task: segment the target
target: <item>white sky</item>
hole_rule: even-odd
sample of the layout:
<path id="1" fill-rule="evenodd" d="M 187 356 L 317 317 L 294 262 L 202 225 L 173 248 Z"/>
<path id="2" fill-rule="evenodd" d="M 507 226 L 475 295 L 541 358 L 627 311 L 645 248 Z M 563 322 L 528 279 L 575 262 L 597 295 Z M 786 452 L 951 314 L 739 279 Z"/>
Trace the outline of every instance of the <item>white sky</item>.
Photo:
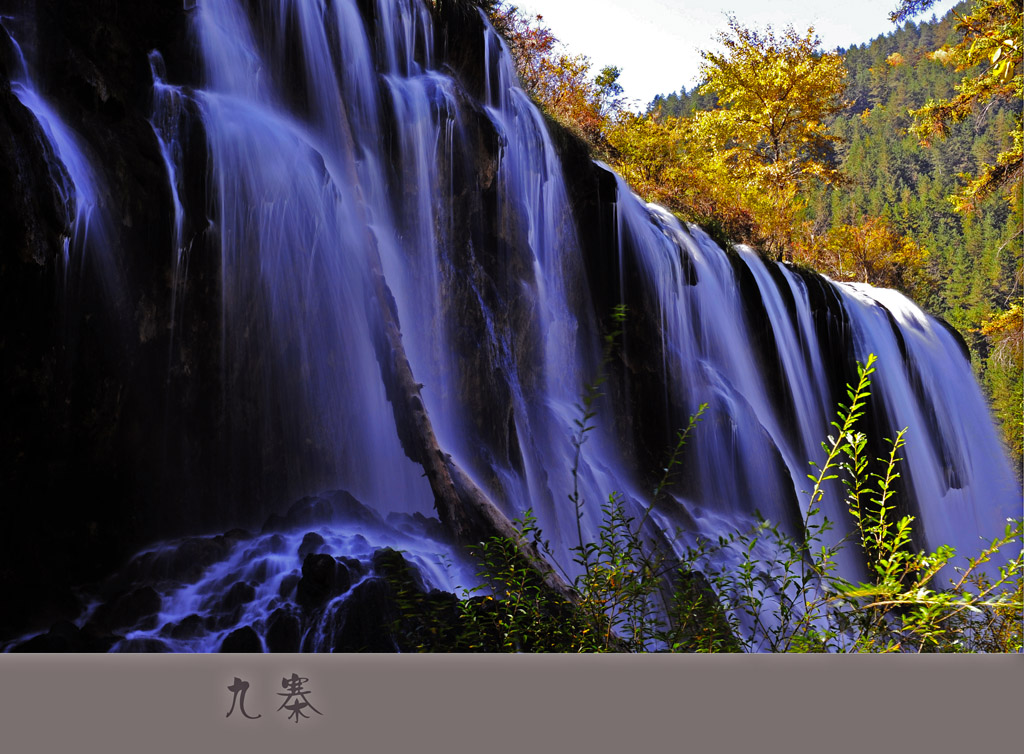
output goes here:
<path id="1" fill-rule="evenodd" d="M 763 28 L 770 23 L 777 31 L 792 23 L 799 33 L 813 25 L 826 50 L 867 42 L 896 29 L 887 16 L 897 6 L 897 0 L 729 0 L 711 5 L 689 0 L 512 0 L 525 12 L 543 15 L 547 25 L 570 53 L 589 56 L 594 72 L 606 65 L 615 65 L 623 70 L 619 80 L 633 109 L 644 109 L 656 94 L 666 94 L 696 85 L 699 72 L 699 50 L 714 48 L 715 32 L 726 29 L 726 12 L 733 12 L 745 26 Z M 933 12 L 940 17 L 956 4 L 957 0 L 939 0 L 920 20 L 929 19 Z"/>

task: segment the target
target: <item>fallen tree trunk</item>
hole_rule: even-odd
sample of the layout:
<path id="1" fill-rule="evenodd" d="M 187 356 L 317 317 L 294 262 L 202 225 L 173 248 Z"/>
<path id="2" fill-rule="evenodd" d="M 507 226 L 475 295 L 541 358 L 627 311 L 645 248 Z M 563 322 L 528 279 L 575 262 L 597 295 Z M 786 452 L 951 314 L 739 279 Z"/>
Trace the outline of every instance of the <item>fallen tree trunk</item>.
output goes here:
<path id="1" fill-rule="evenodd" d="M 396 304 L 385 279 L 376 245 L 371 243 L 369 255 L 373 289 L 378 306 L 376 313 L 380 319 L 380 337 L 374 342 L 388 400 L 392 406 L 400 440 L 407 457 L 422 465 L 433 494 L 435 507 L 442 525 L 457 543 L 464 546 L 474 545 L 496 536 L 506 538 L 516 543 L 523 558 L 538 574 L 546 586 L 569 601 L 575 601 L 575 592 L 552 568 L 533 543 L 522 538 L 509 520 L 478 486 L 439 445 L 420 394 L 421 384 L 416 382 L 404 349 Z"/>
<path id="2" fill-rule="evenodd" d="M 373 294 L 367 297 L 368 319 L 375 328 L 374 346 L 387 397 L 391 404 L 400 441 L 407 456 L 422 466 L 434 496 L 434 505 L 443 527 L 456 543 L 463 546 L 475 545 L 494 537 L 503 537 L 515 542 L 526 563 L 533 568 L 546 586 L 569 601 L 576 603 L 576 593 L 552 568 L 533 543 L 523 539 L 505 515 L 439 445 L 420 394 L 421 384 L 416 382 L 404 348 L 397 306 L 384 274 L 376 239 L 365 215 L 355 227 L 366 228 L 363 243 L 369 268 L 369 283 Z M 340 168 L 348 185 L 359 186 L 355 163 L 349 158 L 333 167 Z M 349 143 L 342 153 L 350 156 L 356 153 L 347 121 L 340 119 L 340 136 Z M 362 215 L 362 206 L 357 202 L 356 211 Z"/>

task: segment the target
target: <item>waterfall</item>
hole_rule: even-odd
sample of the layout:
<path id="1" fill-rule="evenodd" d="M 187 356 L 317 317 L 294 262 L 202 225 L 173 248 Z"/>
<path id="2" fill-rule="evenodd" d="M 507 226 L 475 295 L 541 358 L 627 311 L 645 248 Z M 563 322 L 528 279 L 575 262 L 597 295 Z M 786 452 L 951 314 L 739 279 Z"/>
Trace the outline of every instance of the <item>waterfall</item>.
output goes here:
<path id="1" fill-rule="evenodd" d="M 11 77 L 11 90 L 25 108 L 33 114 L 48 141 L 55 159 L 51 172 L 72 222 L 64 237 L 60 257 L 62 298 L 78 296 L 83 285 L 87 267 L 94 271 L 94 279 L 98 281 L 112 306 L 119 306 L 125 290 L 123 275 L 113 259 L 114 235 L 103 206 L 107 201 L 102 177 L 81 140 L 63 120 L 52 102 L 42 94 L 33 79 L 30 65 L 16 39 L 9 37 L 14 49 L 16 61 Z M 0 20 L 0 29 L 7 31 Z"/>
<path id="2" fill-rule="evenodd" d="M 725 251 L 701 230 L 636 197 L 619 177 L 607 209 L 615 304 L 625 304 L 627 326 L 619 344 L 624 364 L 602 365 L 602 299 L 592 287 L 594 260 L 558 147 L 542 114 L 519 86 L 505 44 L 482 15 L 478 90 L 451 61 L 430 6 L 418 0 L 201 0 L 188 11 L 188 37 L 199 66 L 192 81 L 175 81 L 163 49 L 148 52 L 152 91 L 148 119 L 167 185 L 170 362 L 208 347 L 216 432 L 189 440 L 220 474 L 217 503 L 258 535 L 187 537 L 157 542 L 138 553 L 115 583 L 157 604 L 143 621 L 121 627 L 115 650 L 213 651 L 241 626 L 253 629 L 262 648 L 275 648 L 285 625 L 299 624 L 296 587 L 316 553 L 334 554 L 347 584 L 295 641 L 305 650 L 330 651 L 353 594 L 371 589 L 380 548 L 399 548 L 419 569 L 426 587 L 451 591 L 476 585 L 473 565 L 427 523 L 435 502 L 389 393 L 375 277 L 379 264 L 401 331 L 403 347 L 441 450 L 511 519 L 533 508 L 560 568 L 572 576 L 578 521 L 569 496 L 578 485 L 584 539 L 597 538 L 603 501 L 617 491 L 636 515 L 650 502 L 650 480 L 659 469 L 637 468 L 645 453 L 684 425 L 702 402 L 709 405 L 686 450 L 683 480 L 652 516 L 668 538 L 680 527 L 679 552 L 699 536 L 717 538 L 763 515 L 796 534 L 807 511 L 808 461 L 817 461 L 854 361 L 879 356 L 871 402 L 872 430 L 887 438 L 908 427 L 901 495 L 922 526 L 923 542 L 972 554 L 1020 510 L 1020 494 L 965 356 L 948 329 L 896 292 L 835 282 L 764 260 L 748 247 Z M 11 88 L 39 121 L 66 173 L 74 226 L 64 253 L 66 269 L 93 258 L 113 308 L 130 286 L 120 272 L 113 216 L 89 151 L 36 91 L 23 65 Z M 600 400 L 576 462 L 582 394 L 605 370 L 612 386 Z M 836 484 L 821 511 L 837 524 L 832 543 L 853 525 Z M 193 278 L 195 265 L 216 271 L 216 302 L 203 302 Z M 839 565 L 851 580 L 865 575 L 857 553 L 847 547 Z M 114 620 L 98 597 L 76 621 Z M 167 404 L 192 384 L 179 375 L 164 388 Z M 292 496 L 257 505 L 246 497 L 256 489 Z M 266 513 L 302 496 L 284 518 Z M 637 442 L 636 427 L 666 431 Z M 203 181 L 189 179 L 203 165 Z"/>
<path id="3" fill-rule="evenodd" d="M 698 495 L 688 503 L 699 508 L 750 516 L 757 510 L 774 522 L 796 521 L 807 513 L 809 461 L 822 461 L 820 444 L 832 431 L 838 403 L 847 399 L 827 385 L 828 368 L 822 349 L 837 328 L 862 364 L 872 352 L 880 361 L 872 386 L 871 410 L 878 419 L 873 428 L 889 439 L 906 427 L 908 440 L 900 470 L 911 511 L 923 527 L 923 543 L 953 545 L 961 556 L 973 556 L 1000 534 L 1006 518 L 1019 515 L 1020 490 L 992 428 L 968 360 L 949 331 L 898 292 L 818 279 L 834 298 L 835 308 L 822 307 L 816 324 L 806 279 L 784 265 L 766 263 L 749 248 L 737 248 L 738 259 L 756 280 L 756 289 L 744 290 L 726 254 L 697 227 L 684 228 L 666 211 L 654 205 L 644 206 L 620 183 L 620 219 L 655 299 L 663 340 L 663 371 L 668 390 L 677 392 L 677 406 L 696 399 L 709 402 L 708 420 L 715 428 L 698 436 Z M 834 545 L 854 525 L 845 510 L 840 486 L 833 486 L 823 502 L 823 514 L 839 526 L 824 541 Z M 849 579 L 863 574 L 855 554 L 846 549 L 839 560 Z M 745 310 L 752 304 L 765 312 L 758 317 L 766 331 L 750 331 Z M 768 363 L 751 346 L 768 338 Z"/>

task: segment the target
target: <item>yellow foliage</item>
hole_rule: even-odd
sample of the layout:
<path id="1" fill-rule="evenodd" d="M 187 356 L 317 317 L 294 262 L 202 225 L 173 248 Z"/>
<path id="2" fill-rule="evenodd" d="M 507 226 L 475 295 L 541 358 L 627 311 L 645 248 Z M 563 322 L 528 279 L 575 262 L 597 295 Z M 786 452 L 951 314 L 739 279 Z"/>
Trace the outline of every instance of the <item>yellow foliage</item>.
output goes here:
<path id="1" fill-rule="evenodd" d="M 690 132 L 692 141 L 721 165 L 741 184 L 743 200 L 758 228 L 759 243 L 765 251 L 781 256 L 791 245 L 794 220 L 802 205 L 797 196 L 800 188 L 815 180 L 835 185 L 843 181 L 831 158 L 832 145 L 839 139 L 828 132 L 824 120 L 840 111 L 848 104 L 843 100 L 846 72 L 840 54 L 820 52 L 820 41 L 812 28 L 800 35 L 789 25 L 778 37 L 769 26 L 763 33 L 742 26 L 735 17 L 729 17 L 729 30 L 718 35 L 724 53 L 703 52 L 702 74 L 707 78 L 700 93 L 717 93 L 720 107 L 695 114 Z"/>
<path id="2" fill-rule="evenodd" d="M 621 102 L 616 98 L 622 91 L 617 82 L 619 70 L 609 65 L 592 78 L 590 60 L 585 56 L 565 53 L 559 41 L 543 21 L 543 16 L 528 17 L 515 6 L 498 3 L 490 10 L 489 18 L 506 41 L 523 89 L 551 116 L 589 143 L 597 152 L 606 149 L 605 132 L 608 121 L 618 110 Z"/>
<path id="3" fill-rule="evenodd" d="M 968 15 L 958 16 L 957 30 L 963 35 L 955 44 L 948 44 L 928 55 L 932 60 L 951 65 L 967 74 L 956 88 L 956 94 L 949 99 L 929 102 L 913 113 L 915 120 L 913 131 L 925 147 L 935 139 L 948 135 L 951 124 L 961 121 L 975 113 L 993 99 L 999 98 L 1020 102 L 1024 94 L 1022 71 L 1022 6 L 1020 0 L 975 0 Z M 999 154 L 994 164 L 985 165 L 977 176 L 966 176 L 966 187 L 950 198 L 959 213 L 973 212 L 985 198 L 997 193 L 1019 191 L 1024 171 L 1024 151 L 1021 116 L 1018 110 L 1011 147 Z M 895 21 L 926 10 L 935 0 L 901 0 L 900 6 L 890 17 Z"/>
<path id="4" fill-rule="evenodd" d="M 981 333 L 989 338 L 993 345 L 991 358 L 1001 363 L 1016 364 L 1019 369 L 1024 356 L 1024 311 L 1020 301 L 1012 304 L 1008 310 L 991 317 L 981 326 Z"/>
<path id="5" fill-rule="evenodd" d="M 866 282 L 877 286 L 897 289 L 919 300 L 932 283 L 927 267 L 928 251 L 897 231 L 884 218 L 870 218 L 858 225 L 836 225 L 824 236 L 806 239 L 796 246 L 795 257 L 837 280 Z"/>
<path id="6" fill-rule="evenodd" d="M 743 27 L 733 16 L 729 18 L 729 31 L 720 33 L 717 40 L 726 48 L 724 54 L 703 51 L 702 73 L 708 82 L 700 89 L 702 93 L 717 92 L 721 108 L 697 114 L 698 128 L 724 160 L 763 185 L 783 187 L 815 177 L 831 182 L 837 177 L 836 171 L 822 156 L 838 138 L 828 133 L 824 120 L 842 110 L 848 104 L 842 100 L 846 73 L 841 56 L 835 53 L 819 53 L 820 42 L 812 27 L 802 36 L 789 25 L 778 38 L 769 26 L 763 33 Z"/>
<path id="7" fill-rule="evenodd" d="M 608 129 L 607 138 L 610 149 L 609 162 L 634 190 L 648 201 L 659 203 L 680 214 L 688 220 L 699 223 L 715 222 L 721 224 L 731 238 L 746 242 L 755 241 L 754 221 L 742 195 L 742 183 L 735 180 L 726 166 L 709 154 L 693 133 L 693 120 L 683 118 L 663 118 L 656 112 L 645 115 L 623 114 Z"/>

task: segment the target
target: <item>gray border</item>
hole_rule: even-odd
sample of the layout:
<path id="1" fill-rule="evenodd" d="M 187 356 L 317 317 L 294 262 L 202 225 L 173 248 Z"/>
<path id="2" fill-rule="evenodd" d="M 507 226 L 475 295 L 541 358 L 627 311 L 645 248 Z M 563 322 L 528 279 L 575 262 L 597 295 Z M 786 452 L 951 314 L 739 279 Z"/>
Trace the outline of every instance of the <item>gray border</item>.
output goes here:
<path id="1" fill-rule="evenodd" d="M 288 754 L 326 747 L 327 751 L 402 754 L 406 752 L 627 752 L 666 748 L 685 751 L 813 751 L 817 752 L 912 751 L 954 752 L 1018 748 L 1024 656 L 760 656 L 236 655 L 6 655 L 0 656 L 0 747 L 19 752 L 93 751 L 163 753 L 231 751 Z M 295 722 L 277 710 L 282 678 L 294 673 L 308 678 L 309 700 L 324 714 Z M 236 712 L 226 717 L 233 696 L 227 689 L 236 675 L 250 682 L 245 710 L 262 718 L 248 721 Z"/>

